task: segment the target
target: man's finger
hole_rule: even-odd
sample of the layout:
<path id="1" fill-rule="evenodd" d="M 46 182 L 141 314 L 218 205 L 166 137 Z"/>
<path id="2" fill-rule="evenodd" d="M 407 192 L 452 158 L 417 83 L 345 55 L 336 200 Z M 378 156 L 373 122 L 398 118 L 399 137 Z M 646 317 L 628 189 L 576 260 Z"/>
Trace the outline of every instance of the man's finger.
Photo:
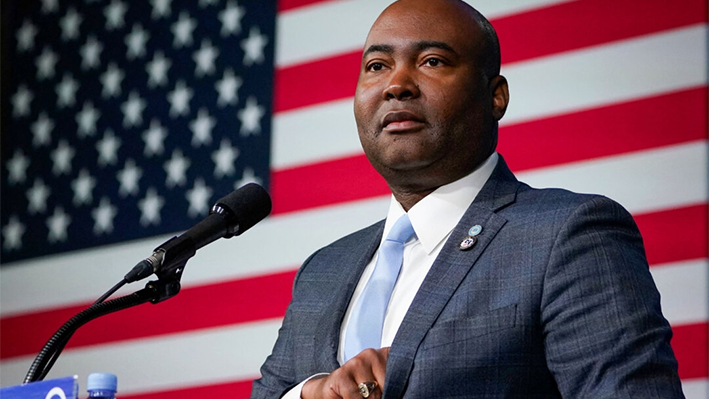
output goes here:
<path id="1" fill-rule="evenodd" d="M 383 389 L 384 381 L 385 383 L 386 366 L 388 358 L 390 347 L 386 347 L 380 349 L 376 351 L 377 357 L 377 361 L 373 361 L 371 369 L 375 380 L 379 385 L 379 390 Z"/>

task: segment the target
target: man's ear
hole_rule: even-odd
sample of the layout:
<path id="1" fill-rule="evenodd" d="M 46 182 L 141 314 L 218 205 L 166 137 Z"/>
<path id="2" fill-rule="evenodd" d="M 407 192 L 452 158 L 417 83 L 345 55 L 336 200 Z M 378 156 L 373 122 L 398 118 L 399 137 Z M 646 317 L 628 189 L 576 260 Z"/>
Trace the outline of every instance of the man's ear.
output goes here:
<path id="1" fill-rule="evenodd" d="M 509 93 L 508 84 L 506 78 L 500 75 L 498 75 L 490 81 L 490 87 L 492 99 L 492 114 L 495 119 L 499 121 L 505 114 L 509 101 Z"/>

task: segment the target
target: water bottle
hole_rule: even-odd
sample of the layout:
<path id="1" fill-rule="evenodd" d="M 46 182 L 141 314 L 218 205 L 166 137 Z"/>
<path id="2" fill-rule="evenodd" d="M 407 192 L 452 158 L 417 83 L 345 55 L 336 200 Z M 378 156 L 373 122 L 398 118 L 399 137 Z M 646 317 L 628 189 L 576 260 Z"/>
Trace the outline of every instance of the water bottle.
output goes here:
<path id="1" fill-rule="evenodd" d="M 109 373 L 93 373 L 88 376 L 87 383 L 88 398 L 110 399 L 114 399 L 117 391 L 117 379 L 116 375 Z"/>

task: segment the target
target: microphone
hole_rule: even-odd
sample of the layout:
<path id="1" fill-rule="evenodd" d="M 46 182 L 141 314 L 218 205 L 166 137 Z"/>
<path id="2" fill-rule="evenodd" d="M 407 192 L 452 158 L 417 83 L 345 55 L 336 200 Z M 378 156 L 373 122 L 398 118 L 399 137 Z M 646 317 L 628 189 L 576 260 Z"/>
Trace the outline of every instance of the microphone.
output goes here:
<path id="1" fill-rule="evenodd" d="M 241 234 L 252 227 L 263 219 L 270 213 L 272 206 L 269 194 L 259 184 L 249 183 L 218 200 L 211 209 L 209 216 L 185 232 L 181 237 L 185 236 L 190 238 L 193 242 L 196 250 L 220 238 L 230 238 Z"/>
<path id="2" fill-rule="evenodd" d="M 161 278 L 167 277 L 178 278 L 186 261 L 193 256 L 198 249 L 220 238 L 230 238 L 241 234 L 262 220 L 270 213 L 272 206 L 270 197 L 264 188 L 254 183 L 249 183 L 218 200 L 212 207 L 208 216 L 204 219 L 179 236 L 174 237 L 157 247 L 152 255 L 139 263 L 123 279 L 128 283 L 134 282 L 149 276 L 154 272 Z"/>

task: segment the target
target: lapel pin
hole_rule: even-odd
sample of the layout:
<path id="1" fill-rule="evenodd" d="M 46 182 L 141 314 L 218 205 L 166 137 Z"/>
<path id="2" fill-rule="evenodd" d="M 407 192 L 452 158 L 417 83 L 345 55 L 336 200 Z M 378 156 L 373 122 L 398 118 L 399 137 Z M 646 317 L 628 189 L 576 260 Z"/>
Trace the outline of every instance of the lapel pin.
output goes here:
<path id="1" fill-rule="evenodd" d="M 468 235 L 473 237 L 479 235 L 482 231 L 483 229 L 481 225 L 475 225 L 469 229 Z"/>
<path id="2" fill-rule="evenodd" d="M 463 239 L 459 245 L 459 249 L 463 251 L 467 250 L 471 248 L 475 245 L 477 241 L 477 237 L 473 236 L 468 236 Z"/>

